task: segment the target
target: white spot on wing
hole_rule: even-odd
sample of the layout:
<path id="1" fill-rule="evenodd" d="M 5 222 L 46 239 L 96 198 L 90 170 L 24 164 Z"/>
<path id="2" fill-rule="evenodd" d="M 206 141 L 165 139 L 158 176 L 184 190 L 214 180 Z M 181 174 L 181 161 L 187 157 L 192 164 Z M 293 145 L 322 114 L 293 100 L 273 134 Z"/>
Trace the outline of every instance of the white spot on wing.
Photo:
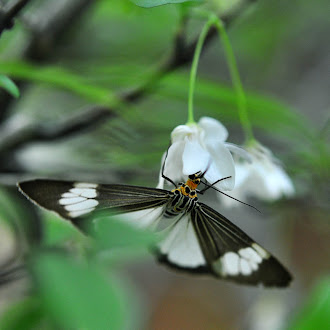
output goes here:
<path id="1" fill-rule="evenodd" d="M 65 209 L 68 211 L 81 211 L 87 209 L 93 208 L 99 204 L 98 201 L 92 199 L 88 199 L 84 201 L 79 203 L 68 205 L 65 206 Z"/>
<path id="2" fill-rule="evenodd" d="M 232 252 L 226 252 L 223 256 L 213 263 L 213 267 L 215 271 L 223 276 L 228 276 L 243 275 L 247 276 L 252 274 L 252 272 L 257 271 L 260 265 L 264 259 L 269 257 L 269 253 L 262 248 L 257 244 L 253 242 L 252 247 L 248 247 L 240 249 L 238 253 Z"/>
<path id="3" fill-rule="evenodd" d="M 69 192 L 76 194 L 78 196 L 80 196 L 88 198 L 95 198 L 97 195 L 96 189 L 92 188 L 73 188 L 69 190 L 71 191 Z"/>
<path id="4" fill-rule="evenodd" d="M 256 263 L 260 263 L 262 261 L 262 257 L 254 250 L 250 247 L 246 247 L 248 248 L 241 249 L 238 251 L 241 256 L 248 260 L 250 260 Z"/>
<path id="5" fill-rule="evenodd" d="M 82 197 L 72 197 L 68 198 L 63 198 L 59 200 L 59 204 L 64 205 L 69 205 L 81 202 L 86 200 L 86 198 Z"/>
<path id="6" fill-rule="evenodd" d="M 95 188 L 99 185 L 97 184 L 91 183 L 77 182 L 79 183 L 76 183 L 73 185 L 77 188 Z"/>
<path id="7" fill-rule="evenodd" d="M 68 215 L 73 218 L 87 213 L 92 212 L 99 203 L 96 199 L 93 199 L 98 195 L 95 188 L 99 185 L 88 183 L 75 183 L 73 188 L 66 192 L 61 195 L 62 198 L 59 200 L 59 204 L 64 206 L 64 209 L 69 212 Z"/>
<path id="8" fill-rule="evenodd" d="M 239 257 L 236 253 L 232 252 L 229 252 L 225 254 L 222 259 L 223 271 L 224 272 L 227 274 L 232 275 L 238 275 L 239 271 Z"/>
<path id="9" fill-rule="evenodd" d="M 77 196 L 77 195 L 73 193 L 67 192 L 65 194 L 64 192 L 61 196 L 64 198 L 78 197 Z"/>
<path id="10" fill-rule="evenodd" d="M 242 258 L 240 260 L 240 269 L 242 274 L 245 275 L 250 275 L 252 272 L 252 270 L 250 266 L 248 261 L 246 259 Z"/>
<path id="11" fill-rule="evenodd" d="M 80 196 L 80 194 L 81 194 L 86 190 L 82 188 L 72 188 L 71 187 L 70 192 L 78 196 Z"/>
<path id="12" fill-rule="evenodd" d="M 191 222 L 188 215 L 184 215 L 181 219 L 179 219 L 176 223 L 166 230 L 168 233 L 165 238 L 161 243 L 159 247 L 161 252 L 166 255 L 169 261 L 178 266 L 194 268 L 200 266 L 205 265 L 206 262 L 202 252 L 193 226 Z"/>
<path id="13" fill-rule="evenodd" d="M 81 194 L 80 196 L 88 198 L 94 198 L 98 195 L 97 194 L 95 189 L 85 189 Z"/>
<path id="14" fill-rule="evenodd" d="M 270 254 L 259 245 L 256 243 L 252 243 L 252 246 L 262 258 L 267 259 L 270 257 Z"/>
<path id="15" fill-rule="evenodd" d="M 68 212 L 70 213 L 68 215 L 73 218 L 86 214 L 93 211 L 94 209 L 95 208 L 92 208 L 83 210 L 77 211 Z"/>

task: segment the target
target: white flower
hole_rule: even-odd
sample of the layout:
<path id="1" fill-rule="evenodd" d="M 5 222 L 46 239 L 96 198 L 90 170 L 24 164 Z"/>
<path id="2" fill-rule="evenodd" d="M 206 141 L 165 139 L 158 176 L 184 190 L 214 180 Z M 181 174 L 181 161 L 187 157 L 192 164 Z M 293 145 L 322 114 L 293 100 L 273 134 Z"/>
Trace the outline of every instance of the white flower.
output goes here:
<path id="1" fill-rule="evenodd" d="M 241 153 L 240 147 L 225 142 L 228 136 L 228 131 L 220 122 L 212 118 L 206 117 L 202 117 L 197 124 L 179 125 L 171 132 L 171 145 L 168 150 L 168 155 L 165 163 L 164 174 L 169 178 L 176 183 L 181 181 L 185 181 L 188 175 L 197 173 L 199 171 L 203 172 L 207 169 L 204 178 L 211 184 L 218 180 L 227 177 L 231 177 L 221 181 L 215 185 L 218 189 L 225 190 L 233 190 L 235 182 L 235 168 L 233 158 L 230 151 Z M 164 188 L 164 180 L 160 174 L 160 180 L 157 187 Z M 165 161 L 163 156 L 162 164 Z"/>
<path id="2" fill-rule="evenodd" d="M 281 166 L 279 160 L 274 157 L 271 151 L 257 142 L 253 142 L 250 146 L 246 147 L 251 157 L 251 162 L 247 162 L 239 160 L 235 161 L 236 179 L 235 188 L 229 195 L 242 201 L 246 201 L 247 196 L 253 196 L 268 201 L 274 201 L 284 196 L 287 197 L 294 195 L 295 191 L 292 181 Z M 239 203 L 225 196 L 221 195 L 221 199 L 224 204 L 228 206 L 234 206 L 239 205 Z"/>

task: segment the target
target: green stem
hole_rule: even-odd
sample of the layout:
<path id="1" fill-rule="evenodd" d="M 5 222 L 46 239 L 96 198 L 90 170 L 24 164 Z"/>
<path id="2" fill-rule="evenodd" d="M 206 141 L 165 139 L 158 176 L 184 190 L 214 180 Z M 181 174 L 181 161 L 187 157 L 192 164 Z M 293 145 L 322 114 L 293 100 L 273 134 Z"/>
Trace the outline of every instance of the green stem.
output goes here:
<path id="1" fill-rule="evenodd" d="M 221 20 L 216 16 L 212 15 L 214 24 L 218 30 L 220 39 L 223 43 L 226 57 L 232 81 L 235 90 L 237 94 L 237 104 L 239 113 L 240 121 L 242 126 L 247 140 L 254 140 L 253 130 L 249 119 L 247 110 L 246 105 L 246 98 L 241 81 L 236 61 L 232 47 L 224 26 Z"/>
<path id="2" fill-rule="evenodd" d="M 214 23 L 214 20 L 211 16 L 204 26 L 199 37 L 194 54 L 191 70 L 189 84 L 188 105 L 188 119 L 187 124 L 191 124 L 196 122 L 194 120 L 193 103 L 193 97 L 195 85 L 197 70 L 199 60 L 202 48 L 203 45 L 208 32 L 210 28 Z"/>

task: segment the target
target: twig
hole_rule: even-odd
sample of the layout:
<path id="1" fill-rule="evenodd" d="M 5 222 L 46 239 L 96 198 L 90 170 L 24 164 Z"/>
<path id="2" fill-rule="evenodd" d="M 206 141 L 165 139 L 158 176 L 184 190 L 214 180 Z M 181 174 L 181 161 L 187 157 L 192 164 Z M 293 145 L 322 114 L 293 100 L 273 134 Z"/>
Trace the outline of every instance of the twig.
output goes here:
<path id="1" fill-rule="evenodd" d="M 64 138 L 94 127 L 108 119 L 116 117 L 117 113 L 114 109 L 103 107 L 93 106 L 85 111 L 85 112 L 64 121 L 58 125 L 54 125 L 50 128 L 40 124 L 28 127 L 22 128 L 15 132 L 7 139 L 3 139 L 0 143 L 0 155 L 6 153 L 5 158 L 18 149 L 29 143 L 39 141 L 47 141 Z M 188 44 L 185 44 L 185 36 L 180 29 L 179 35 L 177 35 L 173 52 L 167 61 L 161 66 L 159 71 L 144 84 L 137 89 L 121 95 L 121 101 L 128 103 L 135 103 L 139 101 L 156 88 L 157 82 L 165 75 L 191 62 L 193 57 L 197 39 Z M 222 17 L 222 21 L 226 23 L 227 27 L 245 10 L 246 5 L 256 0 L 248 0 L 238 11 L 226 17 Z M 205 42 L 207 46 L 216 34 L 215 29 L 210 29 Z"/>
<path id="2" fill-rule="evenodd" d="M 36 61 L 40 62 L 50 58 L 54 54 L 54 50 L 58 42 L 63 36 L 67 34 L 70 29 L 74 24 L 89 7 L 96 2 L 93 0 L 71 0 L 69 1 L 59 1 L 56 10 L 49 10 L 50 15 L 46 16 L 45 11 L 47 12 L 48 6 L 54 6 L 57 2 L 50 2 L 45 4 L 46 9 L 42 10 L 42 14 L 37 17 L 37 23 L 30 22 L 27 18 L 24 18 L 24 22 L 32 32 L 32 34 L 28 41 L 21 58 L 31 61 Z M 13 98 L 7 93 L 0 90 L 0 123 L 8 116 L 8 112 Z M 22 91 L 27 84 L 20 81 L 15 81 L 21 91 Z M 23 0 L 18 0 L 19 2 L 23 2 Z"/>
<path id="3" fill-rule="evenodd" d="M 18 129 L 16 131 L 5 136 L 0 136 L 0 160 L 2 155 L 10 153 L 29 143 L 41 141 L 50 141 L 63 138 L 68 137 L 81 132 L 87 129 L 91 129 L 95 126 L 100 125 L 104 120 L 115 116 L 115 112 L 110 112 L 108 108 L 95 106 L 89 108 L 83 112 L 73 116 L 70 118 L 57 124 L 48 125 L 42 124 L 28 124 L 24 125 Z"/>
<path id="4" fill-rule="evenodd" d="M 14 18 L 29 1 L 30 0 L 18 0 L 15 2 L 8 2 L 10 3 L 3 6 L 3 8 L 0 4 L 0 37 L 4 30 L 13 28 L 14 22 Z"/>

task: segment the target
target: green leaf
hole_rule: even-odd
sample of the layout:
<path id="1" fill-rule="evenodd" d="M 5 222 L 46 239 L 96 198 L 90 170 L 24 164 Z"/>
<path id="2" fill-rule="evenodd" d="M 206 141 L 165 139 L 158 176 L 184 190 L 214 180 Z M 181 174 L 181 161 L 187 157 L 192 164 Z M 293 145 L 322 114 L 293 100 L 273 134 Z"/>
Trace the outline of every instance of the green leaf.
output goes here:
<path id="1" fill-rule="evenodd" d="M 102 249 L 122 248 L 123 247 L 128 248 L 148 247 L 155 243 L 156 239 L 156 234 L 152 232 L 145 230 L 135 228 L 130 225 L 118 220 L 114 217 L 110 217 L 106 215 L 98 217 L 93 230 L 93 235 L 96 240 L 98 247 Z"/>
<path id="2" fill-rule="evenodd" d="M 18 98 L 20 94 L 19 90 L 15 83 L 9 78 L 6 76 L 2 74 L 0 74 L 0 87 L 4 89 L 15 98 Z"/>
<path id="3" fill-rule="evenodd" d="M 292 330 L 305 330 L 324 329 L 328 329 L 330 324 L 330 313 L 329 315 L 330 308 L 330 277 L 327 277 L 319 282 L 312 292 L 307 303 L 291 326 L 287 329 Z"/>
<path id="4" fill-rule="evenodd" d="M 159 6 L 167 4 L 174 4 L 188 2 L 201 2 L 204 0 L 131 0 L 134 4 L 138 5 L 138 6 L 147 8 Z"/>
<path id="5" fill-rule="evenodd" d="M 70 222 L 61 218 L 53 212 L 43 210 L 43 216 L 44 232 L 43 243 L 50 246 L 72 239 L 79 238 L 84 235 L 78 231 Z"/>
<path id="6" fill-rule="evenodd" d="M 15 239 L 17 239 L 18 247 L 21 244 L 27 244 L 30 245 L 39 244 L 41 231 L 41 227 L 40 223 L 36 217 L 34 213 L 24 207 L 25 200 L 21 198 L 17 195 L 16 188 L 13 189 L 0 186 L 0 221 L 5 220 L 11 227 L 15 228 L 19 225 L 19 231 L 13 230 L 13 234 L 15 234 Z M 27 240 L 24 243 L 23 240 Z"/>
<path id="7" fill-rule="evenodd" d="M 125 296 L 122 284 L 113 276 L 106 276 L 94 265 L 81 264 L 64 256 L 57 254 L 48 253 L 39 255 L 33 263 L 33 268 L 36 278 L 37 288 L 41 298 L 43 305 L 57 323 L 65 329 L 124 329 L 128 318 L 130 317 L 129 302 L 128 297 Z"/>
<path id="8" fill-rule="evenodd" d="M 43 320 L 45 318 L 44 311 L 41 307 L 40 301 L 34 297 L 28 297 L 21 301 L 9 307 L 9 308 L 2 316 L 0 320 L 1 328 L 3 330 L 22 330 L 20 329 L 31 330 L 40 329 L 40 324 Z M 47 329 L 51 329 L 48 326 Z"/>
<path id="9" fill-rule="evenodd" d="M 108 89 L 89 83 L 87 79 L 62 68 L 54 66 L 41 67 L 26 62 L 14 61 L 11 62 L 8 61 L 4 62 L 0 62 L 0 71 L 19 79 L 48 84 L 54 86 L 69 90 L 93 102 L 109 106 L 113 106 L 118 104 L 118 100 L 114 92 Z"/>

